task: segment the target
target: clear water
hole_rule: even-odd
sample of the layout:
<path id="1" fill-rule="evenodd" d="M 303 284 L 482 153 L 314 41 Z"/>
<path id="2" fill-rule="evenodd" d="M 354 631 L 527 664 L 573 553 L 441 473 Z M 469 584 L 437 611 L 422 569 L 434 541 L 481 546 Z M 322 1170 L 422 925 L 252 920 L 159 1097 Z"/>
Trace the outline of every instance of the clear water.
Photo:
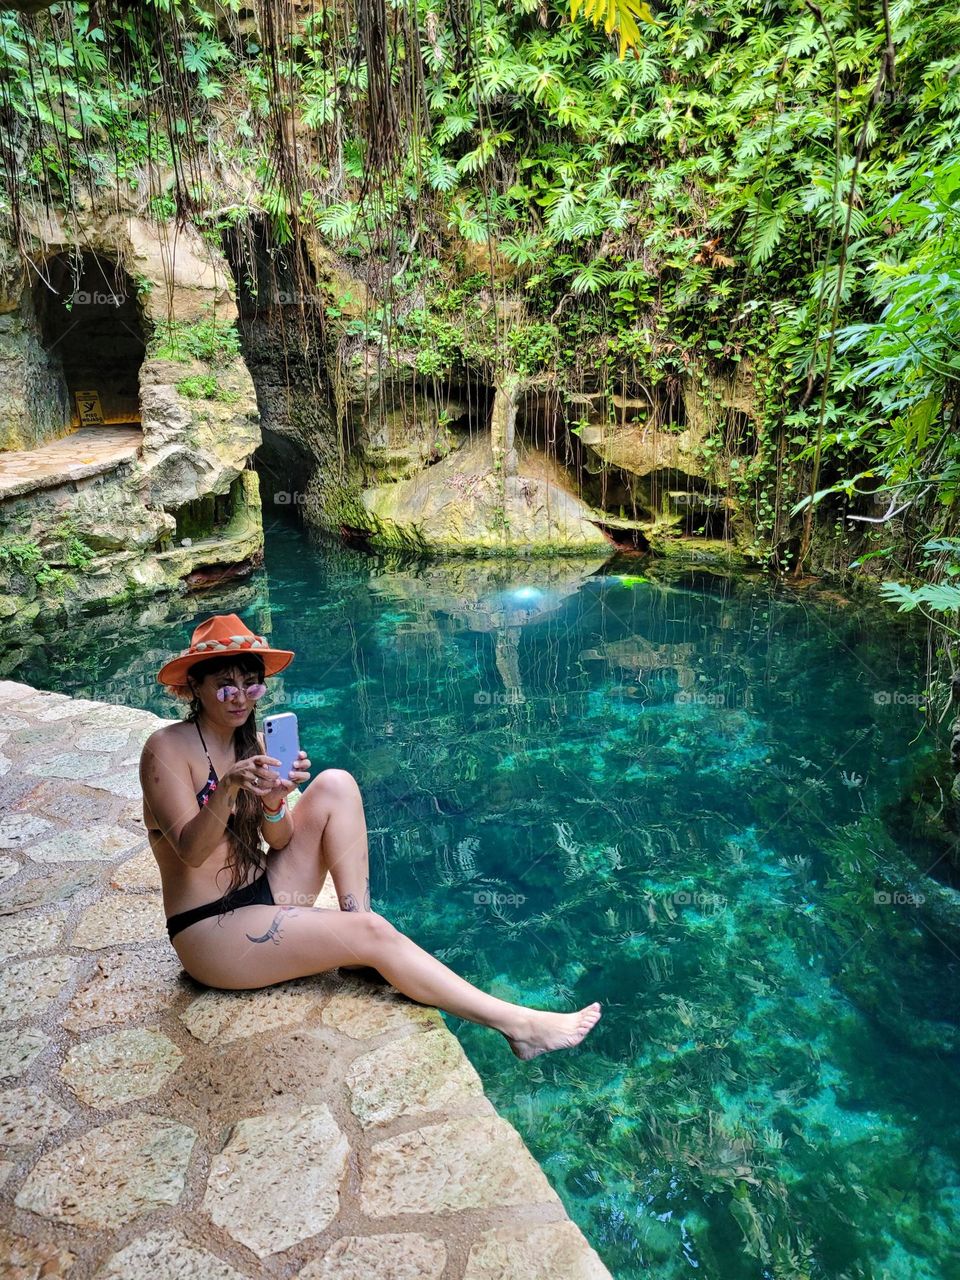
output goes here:
<path id="1" fill-rule="evenodd" d="M 613 574 L 600 563 L 407 565 L 374 561 L 283 527 L 270 531 L 265 570 L 243 583 L 76 626 L 13 673 L 39 686 L 176 713 L 152 679 L 158 666 L 210 612 L 234 612 L 299 657 L 274 683 L 271 709 L 296 709 L 313 767 L 346 766 L 359 779 L 368 809 L 374 906 L 463 975 L 503 998 L 566 1010 L 600 999 L 605 1016 L 580 1049 L 520 1064 L 495 1032 L 449 1018 L 499 1110 L 517 1127 L 614 1276 L 626 1278 L 957 1280 L 960 1261 L 954 1242 L 960 1198 L 957 943 L 912 901 L 901 854 L 928 855 L 909 818 L 916 778 L 940 749 L 922 730 L 923 635 L 891 612 L 809 600 L 763 583 L 684 572 L 649 583 Z"/>

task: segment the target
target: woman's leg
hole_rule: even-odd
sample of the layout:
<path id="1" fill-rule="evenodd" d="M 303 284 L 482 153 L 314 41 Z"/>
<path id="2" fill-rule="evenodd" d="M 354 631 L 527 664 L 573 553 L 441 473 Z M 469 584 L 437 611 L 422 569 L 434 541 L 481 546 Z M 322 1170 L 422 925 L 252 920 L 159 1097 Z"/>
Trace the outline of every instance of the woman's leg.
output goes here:
<path id="1" fill-rule="evenodd" d="M 185 968 L 197 980 L 210 986 L 232 989 L 257 988 L 355 963 L 375 967 L 397 990 L 413 999 L 502 1032 L 519 1058 L 530 1058 L 548 1050 L 575 1046 L 601 1017 L 598 1002 L 570 1014 L 530 1009 L 498 999 L 479 990 L 394 928 L 385 918 L 374 912 L 336 912 L 313 908 L 256 906 L 243 908 L 225 917 L 221 925 L 214 919 L 199 922 L 178 934 L 174 942 Z"/>
<path id="2" fill-rule="evenodd" d="M 267 870 L 272 892 L 278 905 L 310 906 L 322 888 L 329 869 L 343 911 L 370 910 L 368 844 L 362 797 L 356 781 L 348 771 L 331 768 L 321 772 L 310 782 L 293 809 L 294 834 L 285 848 L 268 853 Z"/>
<path id="3" fill-rule="evenodd" d="M 310 782 L 294 809 L 294 835 L 286 847 L 270 855 L 267 873 L 277 905 L 311 905 L 322 888 L 329 869 L 342 911 L 371 910 L 367 834 L 363 802 L 359 787 L 352 774 L 342 769 L 331 768 L 321 772 Z M 339 967 L 349 970 L 366 970 L 366 976 L 379 979 L 369 966 L 346 964 Z"/>

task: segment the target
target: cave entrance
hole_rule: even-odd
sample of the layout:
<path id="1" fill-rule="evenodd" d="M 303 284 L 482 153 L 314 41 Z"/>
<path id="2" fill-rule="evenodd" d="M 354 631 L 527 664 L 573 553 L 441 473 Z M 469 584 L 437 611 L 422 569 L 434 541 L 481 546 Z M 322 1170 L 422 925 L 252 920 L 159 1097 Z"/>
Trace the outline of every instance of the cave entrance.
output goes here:
<path id="1" fill-rule="evenodd" d="M 41 277 L 33 285 L 33 300 L 42 342 L 55 369 L 59 370 L 67 390 L 73 427 L 141 423 L 139 374 L 146 348 L 141 312 L 132 278 L 115 260 L 97 253 L 83 252 L 79 254 L 58 254 L 44 260 Z"/>

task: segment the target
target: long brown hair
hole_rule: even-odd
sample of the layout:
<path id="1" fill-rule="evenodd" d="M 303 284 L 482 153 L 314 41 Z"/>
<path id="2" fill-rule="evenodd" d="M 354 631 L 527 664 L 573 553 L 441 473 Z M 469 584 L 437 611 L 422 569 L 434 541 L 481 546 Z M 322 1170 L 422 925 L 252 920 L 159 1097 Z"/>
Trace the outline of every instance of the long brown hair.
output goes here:
<path id="1" fill-rule="evenodd" d="M 264 869 L 266 862 L 260 830 L 262 809 L 259 797 L 241 788 L 236 795 L 236 812 L 229 817 L 226 828 L 229 850 L 224 869 L 231 873 L 231 881 L 224 893 L 229 893 L 246 882 L 251 868 L 260 871 Z M 188 675 L 199 683 L 208 675 L 227 668 L 236 668 L 245 673 L 255 674 L 261 682 L 265 676 L 262 658 L 252 653 L 220 654 L 190 666 Z M 232 741 L 238 761 L 261 753 L 257 732 L 256 705 L 254 704 L 247 719 L 235 728 Z M 199 697 L 192 695 L 186 721 L 197 723 L 202 707 Z"/>

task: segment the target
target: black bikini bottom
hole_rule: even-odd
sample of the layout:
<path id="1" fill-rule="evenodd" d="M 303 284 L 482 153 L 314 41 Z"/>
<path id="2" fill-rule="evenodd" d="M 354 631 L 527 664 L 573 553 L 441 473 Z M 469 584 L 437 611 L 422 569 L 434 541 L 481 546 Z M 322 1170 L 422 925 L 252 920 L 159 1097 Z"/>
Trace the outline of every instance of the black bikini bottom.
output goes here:
<path id="1" fill-rule="evenodd" d="M 241 907 L 253 905 L 276 905 L 270 888 L 266 870 L 257 879 L 216 900 L 168 917 L 166 923 L 170 940 L 181 930 L 205 918 Z"/>

